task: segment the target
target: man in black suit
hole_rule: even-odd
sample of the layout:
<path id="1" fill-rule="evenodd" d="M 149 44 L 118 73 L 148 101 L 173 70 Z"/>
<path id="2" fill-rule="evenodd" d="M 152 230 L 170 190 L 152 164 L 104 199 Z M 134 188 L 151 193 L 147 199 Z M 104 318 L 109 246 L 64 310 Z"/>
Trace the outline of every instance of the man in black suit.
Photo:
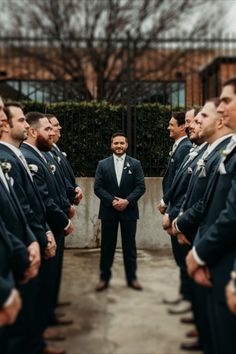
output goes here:
<path id="1" fill-rule="evenodd" d="M 62 170 L 62 174 L 63 174 L 66 180 L 67 190 L 67 194 L 69 199 L 72 205 L 73 204 L 77 205 L 79 204 L 81 199 L 82 199 L 82 191 L 80 187 L 76 182 L 75 176 L 72 168 L 67 158 L 65 153 L 61 151 L 57 144 L 61 136 L 61 130 L 62 128 L 57 118 L 52 114 L 46 114 L 45 116 L 49 119 L 50 123 L 51 123 L 54 134 L 53 139 L 53 145 L 50 152 L 51 152 L 56 160 L 60 166 Z"/>
<path id="2" fill-rule="evenodd" d="M 143 290 L 137 279 L 136 274 L 137 263 L 136 265 L 136 245 L 135 240 L 137 220 L 139 216 L 137 200 L 145 193 L 145 186 L 143 170 L 139 161 L 127 155 L 128 142 L 127 138 L 123 133 L 117 132 L 112 135 L 111 140 L 111 148 L 113 155 L 99 162 L 96 171 L 94 188 L 95 194 L 99 197 L 100 201 L 99 217 L 102 221 L 101 249 L 100 268 L 100 281 L 96 287 L 97 292 L 108 288 L 111 275 L 111 269 L 114 257 L 117 239 L 118 224 L 120 224 L 121 229 L 122 245 L 126 278 L 128 286 L 136 290 Z"/>
<path id="3" fill-rule="evenodd" d="M 222 152 L 222 157 L 218 166 L 207 188 L 203 201 L 203 216 L 194 241 L 194 247 L 189 253 L 186 260 L 189 274 L 197 282 L 209 288 L 207 292 L 207 311 L 212 335 L 214 339 L 214 352 L 222 354 L 227 353 L 232 354 L 236 352 L 235 330 L 236 324 L 236 318 L 229 310 L 226 303 L 225 292 L 225 287 L 229 279 L 230 272 L 233 266 L 236 250 L 236 240 L 235 236 L 236 222 L 236 213 L 235 209 L 236 199 L 236 137 L 234 134 L 230 142 Z M 236 132 L 236 79 L 231 79 L 225 83 L 220 98 L 221 102 L 217 109 L 223 116 L 226 125 Z"/>

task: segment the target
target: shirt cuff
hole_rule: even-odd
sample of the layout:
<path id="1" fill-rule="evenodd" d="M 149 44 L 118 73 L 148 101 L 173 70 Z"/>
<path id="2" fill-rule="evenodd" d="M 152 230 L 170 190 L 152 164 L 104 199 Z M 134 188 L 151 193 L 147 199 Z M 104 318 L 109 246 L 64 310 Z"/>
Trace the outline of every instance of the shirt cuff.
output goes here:
<path id="1" fill-rule="evenodd" d="M 165 208 L 167 208 L 168 205 L 166 205 L 163 199 L 163 197 L 160 201 L 161 206 Z"/>
<path id="2" fill-rule="evenodd" d="M 178 222 L 177 224 L 178 220 L 177 218 L 174 222 L 174 226 L 176 230 L 178 233 L 182 233 L 180 229 L 178 227 Z"/>
<path id="3" fill-rule="evenodd" d="M 198 265 L 203 266 L 206 264 L 198 255 L 196 249 L 195 245 L 192 250 L 193 254 L 193 256 Z"/>
<path id="4" fill-rule="evenodd" d="M 70 219 L 67 225 L 64 229 L 66 232 L 67 230 L 70 226 L 71 224 L 71 222 Z"/>
<path id="5" fill-rule="evenodd" d="M 8 306 L 12 304 L 14 298 L 14 294 L 13 289 L 10 294 L 4 303 L 2 307 L 3 307 L 3 308 Z"/>

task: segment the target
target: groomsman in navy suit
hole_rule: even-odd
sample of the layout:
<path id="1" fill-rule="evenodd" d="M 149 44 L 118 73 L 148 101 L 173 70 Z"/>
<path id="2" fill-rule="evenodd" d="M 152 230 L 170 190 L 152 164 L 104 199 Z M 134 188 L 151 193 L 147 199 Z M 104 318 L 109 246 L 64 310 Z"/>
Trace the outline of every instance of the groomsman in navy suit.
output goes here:
<path id="1" fill-rule="evenodd" d="M 189 123 L 194 119 L 195 109 L 186 112 L 186 119 L 187 123 L 185 126 L 185 113 L 181 112 L 173 113 L 173 114 L 169 122 L 168 128 L 170 136 L 170 138 L 174 140 L 174 143 L 171 151 L 167 169 L 163 178 L 162 186 L 163 192 L 163 196 L 158 206 L 158 208 L 161 214 L 165 214 L 170 198 L 169 198 L 173 181 L 183 161 L 188 154 L 192 146 L 192 144 L 187 136 L 186 130 L 186 126 L 189 126 Z M 165 299 L 163 301 L 168 304 L 179 304 L 182 300 L 189 299 L 189 295 L 187 290 L 184 284 L 183 285 L 181 279 L 180 291 L 181 295 L 176 299 L 173 300 Z M 178 246 L 174 245 L 175 240 L 171 240 L 172 244 L 173 251 L 177 264 L 180 264 L 180 258 L 175 250 Z M 163 222 L 165 228 L 166 228 L 165 221 Z M 169 218 L 168 219 L 168 225 L 170 225 Z M 182 312 L 182 304 L 180 304 L 181 310 Z M 164 220 L 166 219 L 164 215 Z M 186 307 L 186 304 L 183 305 Z M 188 303 L 187 306 L 189 308 Z"/>
<path id="2" fill-rule="evenodd" d="M 207 100 L 207 101 L 202 109 L 196 117 L 200 130 L 200 135 L 209 143 L 204 153 L 201 158 L 197 163 L 197 167 L 191 177 L 189 185 L 185 195 L 185 199 L 178 217 L 173 221 L 172 233 L 177 236 L 181 243 L 180 247 L 192 243 L 198 228 L 200 222 L 198 219 L 198 208 L 201 212 L 202 199 L 208 184 L 211 183 L 211 179 L 214 174 L 219 162 L 220 156 L 220 151 L 224 149 L 231 138 L 232 134 L 232 130 L 225 126 L 223 117 L 217 113 L 217 107 L 220 101 L 216 98 Z M 197 326 L 200 340 L 199 342 L 186 342 L 181 345 L 186 349 L 190 349 L 194 348 L 199 349 L 199 343 L 204 349 L 204 353 L 212 353 L 212 341 L 205 309 L 204 305 L 206 302 L 206 288 L 191 282 L 192 290 L 192 302 L 195 322 Z"/>
<path id="3" fill-rule="evenodd" d="M 172 184 L 176 172 L 182 163 L 184 158 L 188 153 L 192 146 L 192 145 L 188 138 L 186 133 L 185 118 L 185 112 L 175 112 L 172 116 L 169 122 L 168 128 L 170 138 L 174 140 L 174 143 L 170 155 L 169 161 L 162 183 L 163 191 L 163 195 L 168 192 Z"/>
<path id="4" fill-rule="evenodd" d="M 114 257 L 117 239 L 118 226 L 120 223 L 121 231 L 122 245 L 127 285 L 136 290 L 143 290 L 137 279 L 136 270 L 137 266 L 136 255 L 136 244 L 135 240 L 137 221 L 139 217 L 138 200 L 145 192 L 145 186 L 143 170 L 139 161 L 127 155 L 128 142 L 127 138 L 123 133 L 117 132 L 112 135 L 111 140 L 111 147 L 113 155 L 99 162 L 96 170 L 95 179 L 94 190 L 100 201 L 99 217 L 102 221 L 101 249 L 100 268 L 100 281 L 96 287 L 96 291 L 100 291 L 104 290 L 108 287 L 111 276 L 111 269 Z"/>
<path id="5" fill-rule="evenodd" d="M 189 274 L 195 281 L 209 288 L 208 293 L 207 310 L 212 336 L 214 339 L 214 353 L 225 354 L 232 354 L 236 352 L 235 328 L 236 328 L 236 316 L 231 313 L 227 307 L 225 293 L 225 287 L 229 280 L 236 252 L 236 239 L 235 235 L 236 225 L 236 135 L 233 135 L 230 142 L 222 152 L 222 156 L 210 184 L 207 189 L 203 199 L 203 217 L 201 223 L 194 241 L 194 246 L 186 258 Z M 220 98 L 221 102 L 217 109 L 223 116 L 226 125 L 236 132 L 236 77 L 226 82 L 223 88 Z"/>
<path id="6" fill-rule="evenodd" d="M 60 166 L 63 174 L 65 178 L 67 187 L 67 194 L 69 199 L 72 205 L 73 204 L 77 205 L 79 204 L 81 200 L 83 195 L 80 186 L 76 183 L 76 179 L 74 173 L 74 172 L 67 158 L 65 153 L 61 151 L 57 144 L 61 136 L 61 130 L 62 128 L 57 118 L 52 114 L 46 114 L 45 116 L 49 119 L 50 123 L 51 123 L 54 134 L 53 139 L 53 145 L 50 152 L 51 152 L 56 160 Z"/>

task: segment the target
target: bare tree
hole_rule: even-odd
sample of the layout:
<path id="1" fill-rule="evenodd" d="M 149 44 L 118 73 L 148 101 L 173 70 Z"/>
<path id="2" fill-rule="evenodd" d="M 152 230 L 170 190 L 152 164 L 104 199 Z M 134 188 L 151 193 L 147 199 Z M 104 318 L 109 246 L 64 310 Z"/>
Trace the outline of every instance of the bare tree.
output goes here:
<path id="1" fill-rule="evenodd" d="M 127 82 L 136 82 L 135 90 L 139 90 L 139 83 L 150 78 L 157 80 L 162 80 L 167 78 L 172 70 L 178 71 L 182 58 L 190 53 L 192 49 L 179 48 L 178 42 L 174 42 L 172 51 L 166 50 L 162 43 L 163 39 L 179 37 L 179 33 L 185 33 L 186 38 L 195 39 L 222 28 L 219 21 L 222 16 L 222 4 L 217 2 L 202 0 L 33 0 L 9 0 L 7 4 L 8 8 L 8 28 L 14 36 L 44 38 L 46 45 L 42 46 L 42 40 L 40 45 L 36 46 L 35 41 L 30 47 L 28 42 L 16 51 L 15 55 L 23 54 L 38 63 L 38 71 L 47 73 L 47 78 L 65 82 L 64 90 L 66 86 L 72 97 L 83 97 L 87 99 L 104 99 L 117 100 L 121 92 L 127 89 Z M 144 64 L 145 58 L 149 58 L 149 65 Z M 73 85 L 65 85 L 73 81 Z"/>

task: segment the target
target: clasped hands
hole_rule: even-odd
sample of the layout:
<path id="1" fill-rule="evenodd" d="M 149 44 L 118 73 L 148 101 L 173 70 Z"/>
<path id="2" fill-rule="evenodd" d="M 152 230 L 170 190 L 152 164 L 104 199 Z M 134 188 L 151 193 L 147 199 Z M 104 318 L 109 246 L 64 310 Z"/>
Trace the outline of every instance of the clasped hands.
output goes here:
<path id="1" fill-rule="evenodd" d="M 129 203 L 130 202 L 126 199 L 120 198 L 115 196 L 112 202 L 112 205 L 116 210 L 121 211 L 125 210 L 127 207 Z"/>

